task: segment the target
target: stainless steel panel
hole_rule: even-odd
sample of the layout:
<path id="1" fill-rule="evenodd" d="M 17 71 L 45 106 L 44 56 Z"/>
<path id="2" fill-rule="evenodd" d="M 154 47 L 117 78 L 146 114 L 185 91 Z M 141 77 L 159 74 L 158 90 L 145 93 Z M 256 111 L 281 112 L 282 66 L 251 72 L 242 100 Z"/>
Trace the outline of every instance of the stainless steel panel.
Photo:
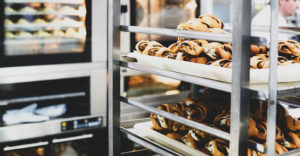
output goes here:
<path id="1" fill-rule="evenodd" d="M 249 84 L 250 50 L 251 38 L 251 6 L 251 1 L 247 0 L 240 0 L 236 1 L 233 1 L 233 7 L 234 11 L 233 18 L 233 53 L 232 86 L 231 103 L 230 138 L 230 155 L 237 155 L 235 156 L 247 155 L 248 149 L 248 133 L 249 111 L 249 92 L 248 88 Z"/>
<path id="2" fill-rule="evenodd" d="M 102 116 L 103 118 L 103 122 L 106 122 L 106 114 L 97 114 L 99 115 L 85 116 L 77 117 L 62 119 L 52 120 L 44 122 L 36 123 L 30 123 L 26 124 L 14 125 L 3 127 L 0 128 L 0 143 L 15 141 L 40 137 L 44 137 L 48 135 L 52 135 L 64 133 L 61 130 L 61 122 L 74 120 L 85 119 Z M 102 123 L 105 124 L 107 123 Z"/>
<path id="3" fill-rule="evenodd" d="M 92 0 L 92 62 L 106 62 L 107 60 L 107 35 L 108 27 L 107 29 L 108 11 L 108 1 L 106 0 Z"/>
<path id="4" fill-rule="evenodd" d="M 79 140 L 91 138 L 95 135 L 92 134 L 85 134 L 83 135 L 70 137 L 64 138 L 54 139 L 53 138 L 52 143 L 59 143 L 71 141 Z"/>
<path id="5" fill-rule="evenodd" d="M 82 77 L 89 76 L 93 70 L 105 69 L 106 68 L 106 64 L 107 63 L 104 62 L 100 63 L 78 63 L 70 64 L 50 65 L 34 66 L 16 67 L 12 67 L 0 68 L 0 84 L 18 83 L 25 82 L 41 81 L 46 80 L 60 79 L 65 78 Z"/>
<path id="6" fill-rule="evenodd" d="M 95 114 L 106 114 L 107 110 L 107 70 L 105 69 L 101 69 L 103 70 L 95 70 L 91 72 L 90 83 L 90 99 L 91 105 L 90 110 L 92 115 Z"/>
<path id="7" fill-rule="evenodd" d="M 108 116 L 109 122 L 108 126 L 109 130 L 108 133 L 109 137 L 109 156 L 115 156 L 120 155 L 120 103 L 119 99 L 120 93 L 120 66 L 114 65 L 114 61 L 120 61 L 120 32 L 119 28 L 120 24 L 120 17 L 121 11 L 120 4 L 120 0 L 109 0 L 108 25 L 108 63 L 108 71 L 109 75 L 108 76 L 109 80 L 108 99 Z"/>
<path id="8" fill-rule="evenodd" d="M 270 35 L 271 41 L 270 54 L 270 58 L 269 79 L 269 96 L 268 103 L 267 124 L 267 155 L 270 156 L 275 155 L 275 145 L 276 139 L 275 141 L 276 131 L 276 120 L 277 92 L 277 73 L 278 43 L 278 25 L 279 5 L 279 1 L 277 0 L 272 0 L 271 3 L 271 22 L 270 29 L 271 37 Z"/>
<path id="9" fill-rule="evenodd" d="M 12 146 L 7 146 L 3 148 L 3 151 L 9 151 L 22 149 L 29 148 L 44 146 L 48 145 L 49 143 L 48 141 L 44 141 L 44 142 L 31 143 L 27 144 Z"/>

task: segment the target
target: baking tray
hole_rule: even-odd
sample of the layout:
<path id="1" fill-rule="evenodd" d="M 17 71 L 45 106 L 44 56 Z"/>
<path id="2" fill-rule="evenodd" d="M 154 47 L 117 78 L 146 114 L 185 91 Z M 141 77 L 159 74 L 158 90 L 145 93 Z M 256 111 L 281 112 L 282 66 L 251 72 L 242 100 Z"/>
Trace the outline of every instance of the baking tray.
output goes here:
<path id="1" fill-rule="evenodd" d="M 156 68 L 187 74 L 204 78 L 230 83 L 232 82 L 232 69 L 225 68 L 208 65 L 176 60 L 158 57 L 140 54 L 138 52 L 128 53 L 128 57 L 136 58 L 139 64 Z M 300 64 L 291 64 L 293 65 L 279 66 L 278 69 L 278 83 L 289 82 L 296 82 L 300 81 Z M 269 82 L 269 69 L 250 69 L 250 84 L 260 84 Z"/>

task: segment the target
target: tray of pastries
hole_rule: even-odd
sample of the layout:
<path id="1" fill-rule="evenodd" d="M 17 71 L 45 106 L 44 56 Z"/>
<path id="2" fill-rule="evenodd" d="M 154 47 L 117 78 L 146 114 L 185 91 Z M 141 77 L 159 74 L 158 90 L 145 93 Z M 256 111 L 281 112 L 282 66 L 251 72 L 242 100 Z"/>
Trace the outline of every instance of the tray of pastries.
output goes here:
<path id="1" fill-rule="evenodd" d="M 220 81 L 227 82 L 231 82 L 232 76 L 232 44 L 230 43 L 212 42 L 200 39 L 194 39 L 180 38 L 179 36 L 177 42 L 166 47 L 155 41 L 150 41 L 142 40 L 136 44 L 136 51 L 128 54 L 129 57 L 133 57 L 137 59 L 138 63 L 148 66 L 182 73 Z M 291 82 L 300 81 L 300 43 L 292 40 L 285 41 L 279 41 L 278 46 L 278 82 Z M 269 79 L 269 46 L 251 45 L 250 72 L 250 83 L 268 83 Z M 177 30 L 187 30 L 208 32 L 225 34 L 223 22 L 213 15 L 203 15 L 198 18 L 193 19 L 185 23 L 178 25 Z"/>
<path id="2" fill-rule="evenodd" d="M 151 122 L 139 123 L 134 126 L 135 128 L 143 131 L 147 137 L 173 149 L 180 149 L 184 150 L 188 147 L 193 148 L 206 154 L 210 155 L 227 156 L 229 153 L 229 142 L 203 132 L 186 126 L 152 113 L 150 116 Z M 164 104 L 157 106 L 157 108 L 174 114 L 221 130 L 226 132 L 230 132 L 230 94 L 219 91 L 208 89 L 203 92 L 197 99 L 192 99 L 189 95 L 184 101 L 173 104 Z M 275 148 L 277 154 L 282 154 L 286 152 L 300 148 L 300 122 L 298 118 L 293 118 L 281 104 L 278 104 L 277 115 L 276 138 L 276 143 Z M 252 99 L 250 102 L 250 108 L 249 127 L 248 131 L 249 141 L 262 144 L 262 145 L 266 146 L 266 141 L 267 131 L 266 127 L 267 123 L 267 102 Z M 264 156 L 266 155 L 248 148 L 248 156 Z M 173 139 L 173 142 L 168 142 L 169 139 Z M 174 141 L 177 142 L 173 144 Z"/>

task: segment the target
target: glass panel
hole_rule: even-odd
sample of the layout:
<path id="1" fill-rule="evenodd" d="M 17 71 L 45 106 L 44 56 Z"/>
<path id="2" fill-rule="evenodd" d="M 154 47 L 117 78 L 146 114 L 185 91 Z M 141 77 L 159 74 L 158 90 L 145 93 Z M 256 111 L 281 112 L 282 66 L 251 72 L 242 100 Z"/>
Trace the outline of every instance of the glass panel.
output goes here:
<path id="1" fill-rule="evenodd" d="M 51 155 L 54 156 L 69 156 L 73 155 L 80 156 L 88 156 L 89 154 L 89 150 L 90 140 L 81 140 L 77 141 L 67 142 L 65 143 L 55 144 L 51 146 Z"/>
<path id="2" fill-rule="evenodd" d="M 45 148 L 41 147 L 37 148 L 26 149 L 18 150 L 6 152 L 5 151 L 4 156 L 44 156 L 45 154 Z"/>
<path id="3" fill-rule="evenodd" d="M 29 55 L 46 54 L 77 53 L 84 52 L 87 35 L 86 24 L 85 24 L 87 12 L 85 1 L 76 0 L 69 3 L 63 3 L 60 1 L 52 1 L 38 0 L 33 2 L 28 0 L 21 1 L 11 0 L 7 0 L 5 4 L 5 16 L 4 23 L 5 31 L 5 56 Z"/>

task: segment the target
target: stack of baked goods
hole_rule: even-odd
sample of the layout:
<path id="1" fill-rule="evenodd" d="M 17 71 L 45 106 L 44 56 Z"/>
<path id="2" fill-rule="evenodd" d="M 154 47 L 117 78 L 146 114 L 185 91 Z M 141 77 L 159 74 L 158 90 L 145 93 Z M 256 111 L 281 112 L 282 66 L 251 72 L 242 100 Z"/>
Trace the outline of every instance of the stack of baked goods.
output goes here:
<path id="1" fill-rule="evenodd" d="M 178 37 L 177 42 L 167 47 L 165 47 L 161 44 L 155 41 L 148 41 L 142 40 L 136 44 L 136 50 L 141 54 L 160 57 L 165 58 L 191 62 L 196 63 L 205 64 L 214 66 L 228 68 L 232 68 L 232 43 L 212 42 L 206 40 L 198 39 L 191 39 Z M 177 29 L 180 30 L 198 31 L 225 34 L 227 33 L 223 30 L 224 26 L 222 21 L 216 17 L 212 15 L 204 14 L 206 15 L 202 15 L 198 18 L 193 19 L 185 23 L 178 25 Z M 279 41 L 279 50 L 278 65 L 287 65 L 296 63 L 300 63 L 300 43 L 290 40 L 285 41 Z M 265 46 L 251 45 L 251 58 L 250 65 L 252 69 L 258 69 L 269 68 L 269 48 Z"/>
<path id="2" fill-rule="evenodd" d="M 213 90 L 207 90 L 196 100 L 192 99 L 190 96 L 186 98 L 184 102 L 181 102 L 170 105 L 171 104 L 163 104 L 158 106 L 157 108 L 182 117 L 219 129 L 226 132 L 230 132 L 230 96 L 229 94 Z M 210 155 L 227 156 L 229 151 L 229 142 L 215 137 L 215 136 L 208 134 L 196 129 L 190 128 L 184 125 L 152 113 L 150 117 L 153 125 L 152 129 L 165 135 L 171 138 L 181 142 L 191 147 L 202 151 Z M 285 108 L 278 104 L 276 135 L 276 153 L 281 154 L 294 149 L 300 148 L 300 121 L 291 117 L 285 109 Z M 266 138 L 267 132 L 266 128 L 267 122 L 266 116 L 267 114 L 266 103 L 258 100 L 251 100 L 250 107 L 249 130 L 248 128 L 249 141 L 260 143 L 266 145 Z M 248 153 L 249 156 L 263 156 L 265 155 L 249 148 Z"/>

